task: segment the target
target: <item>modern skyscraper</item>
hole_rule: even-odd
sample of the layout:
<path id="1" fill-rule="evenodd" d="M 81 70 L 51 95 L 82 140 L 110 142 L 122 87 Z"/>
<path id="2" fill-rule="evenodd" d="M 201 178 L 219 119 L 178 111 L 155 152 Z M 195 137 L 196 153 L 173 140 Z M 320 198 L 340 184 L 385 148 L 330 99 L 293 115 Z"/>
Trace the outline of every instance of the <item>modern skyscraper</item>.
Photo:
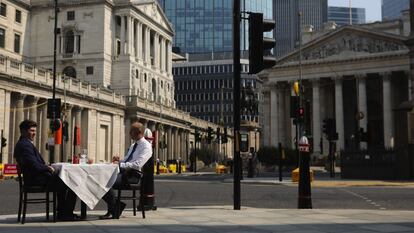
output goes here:
<path id="1" fill-rule="evenodd" d="M 167 17 L 172 22 L 176 35 L 174 42 L 174 51 L 183 54 L 187 54 L 187 62 L 173 64 L 177 108 L 187 111 L 193 116 L 213 122 L 231 126 L 233 122 L 233 91 L 232 30 L 233 0 L 158 0 Z M 265 19 L 273 19 L 273 0 L 241 0 L 241 10 L 248 12 L 263 12 Z M 256 89 L 256 98 L 260 98 L 259 89 L 261 83 L 255 75 L 248 75 L 248 60 L 242 58 L 242 86 Z M 241 50 L 247 50 L 248 38 L 248 20 L 243 20 L 241 24 Z M 259 123 L 259 117 L 257 112 L 246 114 L 242 119 Z M 247 18 L 247 14 L 242 15 Z"/>
<path id="2" fill-rule="evenodd" d="M 159 0 L 160 5 L 164 10 L 166 15 L 172 24 L 175 30 L 174 46 L 175 52 L 182 53 L 200 53 L 223 52 L 228 52 L 232 51 L 232 15 L 233 0 Z M 265 19 L 273 19 L 272 8 L 272 0 L 242 0 L 241 5 L 242 11 L 260 12 L 264 14 Z"/>
<path id="3" fill-rule="evenodd" d="M 383 0 L 382 3 L 382 18 L 385 19 L 391 20 L 392 19 L 398 18 L 402 16 L 401 11 L 409 9 L 409 0 Z"/>
<path id="4" fill-rule="evenodd" d="M 302 28 L 306 25 L 312 25 L 316 31 L 323 27 L 323 23 L 327 21 L 327 0 L 278 0 L 274 2 L 274 13 L 276 24 L 275 34 L 276 42 L 275 53 L 276 57 L 280 57 L 294 50 L 297 46 L 299 37 L 298 12 L 302 11 Z"/>
<path id="5" fill-rule="evenodd" d="M 338 26 L 349 25 L 350 23 L 350 9 L 349 7 L 345 7 L 329 6 L 328 11 L 328 21 L 334 21 Z M 352 24 L 361 24 L 366 22 L 366 19 L 365 8 L 351 8 L 352 16 Z"/>

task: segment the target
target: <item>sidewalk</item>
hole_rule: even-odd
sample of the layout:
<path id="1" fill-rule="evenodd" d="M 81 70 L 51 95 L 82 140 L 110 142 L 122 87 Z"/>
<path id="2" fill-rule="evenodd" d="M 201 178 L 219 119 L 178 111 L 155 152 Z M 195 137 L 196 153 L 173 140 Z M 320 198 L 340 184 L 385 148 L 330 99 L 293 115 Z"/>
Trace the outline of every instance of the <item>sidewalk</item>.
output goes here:
<path id="1" fill-rule="evenodd" d="M 142 219 L 140 215 L 132 216 L 132 211 L 125 211 L 120 220 L 98 220 L 97 216 L 104 212 L 94 211 L 88 211 L 88 221 L 76 222 L 60 222 L 56 223 L 46 222 L 44 215 L 29 215 L 25 225 L 16 223 L 16 215 L 0 216 L 0 232 L 7 233 L 29 232 L 34 233 L 67 233 L 71 232 L 84 233 L 94 232 L 111 233 L 142 233 L 163 232 L 198 232 L 202 233 L 213 232 L 276 232 L 299 233 L 331 233 L 335 232 L 346 233 L 373 233 L 394 232 L 405 233 L 414 232 L 414 211 L 345 210 L 323 209 L 299 210 L 293 209 L 261 209 L 246 207 L 242 207 L 242 210 L 233 210 L 231 206 L 210 206 L 202 207 L 197 206 L 193 207 L 160 208 L 156 211 L 147 212 L 147 219 Z"/>

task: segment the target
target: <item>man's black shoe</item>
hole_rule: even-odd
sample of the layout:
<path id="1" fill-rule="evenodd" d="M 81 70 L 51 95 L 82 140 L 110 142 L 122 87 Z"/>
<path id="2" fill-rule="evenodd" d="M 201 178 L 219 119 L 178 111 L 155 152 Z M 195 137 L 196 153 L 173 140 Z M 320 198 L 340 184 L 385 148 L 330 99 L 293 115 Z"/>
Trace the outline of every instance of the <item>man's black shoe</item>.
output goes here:
<path id="1" fill-rule="evenodd" d="M 125 209 L 126 205 L 124 202 L 121 202 L 120 205 L 120 209 L 118 218 L 117 216 L 116 218 L 115 214 L 108 212 L 104 215 L 100 216 L 99 215 L 99 219 L 103 220 L 112 219 L 119 218 L 119 216 L 121 216 L 124 209 Z"/>
<path id="2" fill-rule="evenodd" d="M 122 214 L 122 213 L 126 207 L 126 204 L 123 202 L 121 202 L 120 205 L 119 216 L 116 218 L 119 218 Z"/>
<path id="3" fill-rule="evenodd" d="M 99 219 L 103 220 L 108 219 L 113 219 L 114 217 L 112 216 L 114 215 L 109 212 L 108 211 L 105 215 L 99 216 Z"/>

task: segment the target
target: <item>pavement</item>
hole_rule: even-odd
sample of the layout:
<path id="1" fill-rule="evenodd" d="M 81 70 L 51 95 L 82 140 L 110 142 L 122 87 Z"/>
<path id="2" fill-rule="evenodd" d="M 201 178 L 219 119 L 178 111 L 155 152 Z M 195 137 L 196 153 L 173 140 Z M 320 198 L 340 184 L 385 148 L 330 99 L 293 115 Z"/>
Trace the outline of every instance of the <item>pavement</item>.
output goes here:
<path id="1" fill-rule="evenodd" d="M 88 217 L 87 221 L 71 222 L 47 222 L 44 214 L 28 214 L 24 225 L 17 223 L 15 215 L 6 215 L 0 216 L 0 233 L 21 233 L 25 232 L 42 233 L 55 233 L 77 232 L 81 233 L 98 232 L 107 233 L 172 232 L 223 232 L 227 233 L 260 232 L 311 233 L 381 233 L 388 232 L 405 233 L 414 232 L 414 211 L 382 210 L 348 209 L 274 209 L 243 207 L 239 210 L 233 210 L 233 206 L 176 206 L 178 207 L 159 208 L 155 211 L 146 211 L 146 218 L 142 219 L 139 211 L 134 217 L 131 209 L 126 209 L 120 219 L 114 220 L 99 220 L 98 216 L 105 213 L 101 211 L 88 211 Z M 330 178 L 324 174 L 317 174 L 311 186 L 326 187 L 365 186 L 387 186 L 414 187 L 414 182 L 410 181 L 355 180 L 343 180 L 338 177 Z M 231 175 L 216 175 L 210 172 L 201 173 L 167 174 L 156 176 L 156 180 L 174 180 L 174 178 L 215 177 L 219 176 L 222 182 L 233 182 Z M 267 177 L 244 178 L 241 182 L 247 184 L 280 185 L 298 185 L 293 183 L 289 177 L 284 177 L 283 181 L 279 181 L 277 176 Z"/>
<path id="2" fill-rule="evenodd" d="M 410 233 L 414 232 L 414 211 L 364 210 L 312 209 L 263 209 L 242 207 L 241 210 L 233 210 L 232 206 L 210 206 L 206 207 L 192 206 L 185 207 L 160 208 L 156 211 L 150 211 L 146 213 L 146 218 L 142 219 L 141 215 L 133 216 L 131 211 L 125 211 L 120 219 L 112 220 L 99 220 L 97 216 L 105 212 L 93 211 L 88 211 L 88 220 L 76 222 L 46 222 L 45 214 L 31 214 L 27 216 L 27 222 L 23 225 L 16 222 L 16 215 L 0 216 L 0 233 L 20 233 L 24 232 L 39 233 L 67 233 L 71 232 L 84 233 L 94 232 L 111 233 L 136 233 L 143 232 L 147 233 L 166 232 L 198 232 L 202 233 L 213 232 L 237 233 L 251 232 L 318 233 L 382 233 L 387 232 Z"/>

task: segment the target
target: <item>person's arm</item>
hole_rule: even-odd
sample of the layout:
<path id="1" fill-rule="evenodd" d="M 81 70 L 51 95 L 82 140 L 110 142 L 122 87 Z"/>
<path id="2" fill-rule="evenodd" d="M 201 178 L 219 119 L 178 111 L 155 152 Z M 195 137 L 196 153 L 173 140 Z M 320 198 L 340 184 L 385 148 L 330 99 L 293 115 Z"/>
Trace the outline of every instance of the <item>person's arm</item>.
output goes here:
<path id="1" fill-rule="evenodd" d="M 34 149 L 28 146 L 22 146 L 19 151 L 19 154 L 20 160 L 23 164 L 21 165 L 24 166 L 31 170 L 36 171 L 43 173 L 50 173 L 51 171 L 49 167 L 46 164 L 40 163 L 38 160 L 37 161 L 33 150 Z"/>
<path id="2" fill-rule="evenodd" d="M 152 155 L 152 148 L 150 143 L 145 143 L 143 147 L 144 148 L 137 148 L 137 149 L 132 156 L 133 156 L 133 160 L 125 163 L 123 162 L 120 163 L 120 168 L 130 168 L 135 169 L 141 171 L 141 169 L 144 165 L 150 158 Z"/>

